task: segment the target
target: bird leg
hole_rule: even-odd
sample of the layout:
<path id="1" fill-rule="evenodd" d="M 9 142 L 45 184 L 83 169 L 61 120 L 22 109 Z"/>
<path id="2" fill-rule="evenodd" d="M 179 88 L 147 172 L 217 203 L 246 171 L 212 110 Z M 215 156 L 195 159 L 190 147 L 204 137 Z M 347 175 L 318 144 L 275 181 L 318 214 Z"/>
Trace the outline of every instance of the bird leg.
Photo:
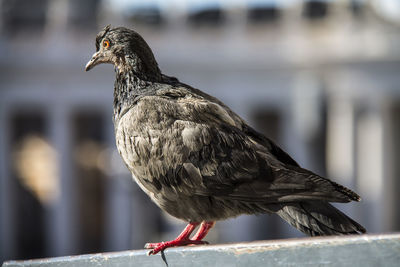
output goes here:
<path id="1" fill-rule="evenodd" d="M 213 221 L 209 222 L 203 221 L 201 224 L 199 229 L 195 235 L 191 239 L 191 240 L 196 241 L 200 241 L 207 235 L 210 230 L 215 224 L 215 222 Z"/>
<path id="2" fill-rule="evenodd" d="M 156 243 L 146 243 L 145 248 L 149 249 L 153 249 L 147 253 L 149 254 L 147 255 L 154 255 L 163 250 L 169 247 L 182 246 L 194 244 L 206 244 L 207 242 L 199 240 L 191 240 L 190 237 L 191 234 L 200 223 L 196 222 L 190 222 L 185 228 L 179 236 L 174 240 L 164 242 Z M 204 238 L 205 235 L 201 236 Z"/>

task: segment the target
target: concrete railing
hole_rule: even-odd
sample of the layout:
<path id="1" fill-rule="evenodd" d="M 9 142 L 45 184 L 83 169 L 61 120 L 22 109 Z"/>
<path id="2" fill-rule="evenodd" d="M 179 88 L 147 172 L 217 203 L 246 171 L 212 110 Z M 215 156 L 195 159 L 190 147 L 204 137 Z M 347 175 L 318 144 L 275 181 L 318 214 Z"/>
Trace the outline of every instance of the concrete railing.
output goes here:
<path id="1" fill-rule="evenodd" d="M 261 241 L 245 243 L 198 246 L 170 248 L 163 253 L 153 256 L 147 256 L 147 250 L 126 251 L 120 252 L 83 255 L 22 261 L 9 261 L 4 263 L 3 267 L 47 266 L 52 267 L 81 266 L 85 267 L 94 266 L 107 266 L 111 267 L 130 266 L 175 266 L 243 266 L 247 267 L 256 266 L 347 266 L 355 267 L 360 266 L 400 266 L 400 234 L 393 234 L 324 237 L 269 241 Z"/>

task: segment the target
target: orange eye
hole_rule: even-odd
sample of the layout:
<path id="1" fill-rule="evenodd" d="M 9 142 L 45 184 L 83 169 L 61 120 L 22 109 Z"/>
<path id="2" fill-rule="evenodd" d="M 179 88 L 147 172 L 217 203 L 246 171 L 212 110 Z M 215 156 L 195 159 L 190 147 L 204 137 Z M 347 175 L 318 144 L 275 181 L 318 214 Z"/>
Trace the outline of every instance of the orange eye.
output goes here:
<path id="1" fill-rule="evenodd" d="M 110 42 L 108 40 L 104 40 L 103 43 L 103 47 L 105 48 L 109 48 L 110 46 Z"/>

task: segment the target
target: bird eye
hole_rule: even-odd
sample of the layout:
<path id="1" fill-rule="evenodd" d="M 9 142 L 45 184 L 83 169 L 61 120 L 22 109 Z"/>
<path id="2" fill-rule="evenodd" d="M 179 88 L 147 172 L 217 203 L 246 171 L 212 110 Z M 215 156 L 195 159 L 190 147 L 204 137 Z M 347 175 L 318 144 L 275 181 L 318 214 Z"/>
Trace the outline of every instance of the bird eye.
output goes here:
<path id="1" fill-rule="evenodd" d="M 103 47 L 107 49 L 108 48 L 110 47 L 110 42 L 108 40 L 104 40 L 103 43 Z"/>

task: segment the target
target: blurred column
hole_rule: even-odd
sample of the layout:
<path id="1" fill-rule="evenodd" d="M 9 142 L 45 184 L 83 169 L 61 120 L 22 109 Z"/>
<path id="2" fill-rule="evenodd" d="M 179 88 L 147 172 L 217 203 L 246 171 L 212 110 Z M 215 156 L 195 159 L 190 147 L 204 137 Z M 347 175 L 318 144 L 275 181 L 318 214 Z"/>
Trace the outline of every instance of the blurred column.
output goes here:
<path id="1" fill-rule="evenodd" d="M 291 117 L 293 130 L 291 141 L 293 147 L 297 147 L 297 159 L 300 165 L 313 171 L 321 175 L 325 175 L 325 122 L 324 118 L 325 112 L 325 101 L 323 97 L 323 89 L 321 79 L 318 72 L 306 71 L 302 71 L 297 75 L 293 89 L 291 109 Z"/>
<path id="2" fill-rule="evenodd" d="M 384 209 L 380 207 L 384 204 L 383 200 L 386 196 L 383 190 L 384 179 L 383 178 L 383 125 L 382 114 L 376 110 L 368 110 L 359 116 L 356 124 L 357 128 L 356 135 L 357 175 L 357 190 L 363 199 L 361 203 L 364 217 L 362 220 L 363 224 L 369 232 L 381 232 L 383 229 L 384 215 Z"/>
<path id="3" fill-rule="evenodd" d="M 48 222 L 48 254 L 55 256 L 75 254 L 77 252 L 76 235 L 76 215 L 73 208 L 77 205 L 76 200 L 77 196 L 74 190 L 75 186 L 75 181 L 71 169 L 71 134 L 69 125 L 68 108 L 64 105 L 59 105 L 50 112 L 49 132 L 50 140 L 58 154 L 58 158 L 60 169 L 60 193 L 59 197 L 49 209 Z"/>
<path id="4" fill-rule="evenodd" d="M 105 207 L 104 248 L 107 251 L 116 251 L 130 249 L 131 243 L 131 232 L 132 224 L 131 220 L 132 212 L 132 185 L 129 180 L 130 174 L 119 158 L 120 156 L 113 146 L 115 142 L 113 136 L 109 136 L 107 139 L 109 140 L 110 146 L 108 153 L 109 161 L 109 178 L 106 182 Z"/>
<path id="5" fill-rule="evenodd" d="M 354 140 L 355 130 L 354 119 L 355 117 L 353 104 L 350 98 L 343 96 L 333 97 L 328 101 L 327 126 L 327 168 L 328 176 L 341 184 L 348 186 L 352 186 L 354 181 L 353 180 L 355 172 L 355 153 L 354 149 L 355 147 Z"/>
<path id="6" fill-rule="evenodd" d="M 11 153 L 9 132 L 10 126 L 6 124 L 8 123 L 8 119 L 7 104 L 0 100 L 0 129 L 4 129 L 0 131 L 0 204 L 0 263 L 7 259 L 13 259 L 16 255 L 15 247 L 16 249 L 15 239 L 16 241 L 14 225 L 15 225 L 11 202 L 13 204 L 12 197 L 11 178 L 10 168 L 11 158 L 10 152 Z"/>
<path id="7" fill-rule="evenodd" d="M 384 147 L 383 163 L 384 181 L 381 198 L 380 207 L 379 209 L 383 211 L 384 218 L 382 230 L 386 232 L 391 231 L 400 231 L 400 211 L 398 204 L 400 201 L 400 196 L 399 192 L 400 188 L 400 166 L 399 162 L 400 154 L 400 98 L 388 99 L 384 103 L 383 113 L 384 131 L 382 138 Z"/>

